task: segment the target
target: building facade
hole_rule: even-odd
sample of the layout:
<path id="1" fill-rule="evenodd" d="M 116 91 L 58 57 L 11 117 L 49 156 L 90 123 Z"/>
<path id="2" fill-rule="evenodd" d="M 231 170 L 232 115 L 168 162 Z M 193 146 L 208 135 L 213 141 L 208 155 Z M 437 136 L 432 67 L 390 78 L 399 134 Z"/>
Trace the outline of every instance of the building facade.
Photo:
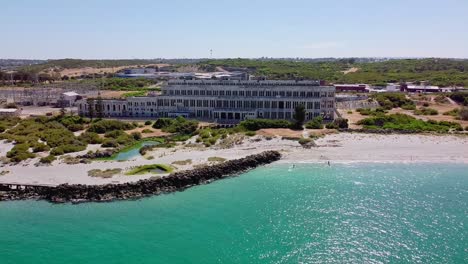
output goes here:
<path id="1" fill-rule="evenodd" d="M 107 100 L 98 101 L 82 100 L 77 102 L 80 115 L 89 115 L 89 107 L 94 107 L 92 112 L 97 113 L 96 109 L 101 105 L 103 117 L 112 117 L 155 118 L 162 117 L 174 117 L 181 116 L 224 123 L 235 123 L 245 119 L 257 118 L 276 119 L 293 119 L 293 114 L 296 107 L 301 104 L 306 108 L 306 120 L 321 116 L 328 120 L 334 119 L 335 103 L 335 88 L 331 86 L 321 86 L 319 81 L 273 81 L 229 80 L 170 80 L 167 85 L 163 87 L 161 95 L 144 97 L 133 97 L 125 99 Z"/>

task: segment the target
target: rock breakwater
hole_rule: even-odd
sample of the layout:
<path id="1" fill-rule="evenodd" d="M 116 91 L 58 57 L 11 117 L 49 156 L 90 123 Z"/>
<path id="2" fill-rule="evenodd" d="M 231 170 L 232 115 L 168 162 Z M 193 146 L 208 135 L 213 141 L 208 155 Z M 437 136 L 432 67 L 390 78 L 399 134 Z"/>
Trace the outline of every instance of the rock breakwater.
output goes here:
<path id="1" fill-rule="evenodd" d="M 266 151 L 261 153 L 248 156 L 244 158 L 234 160 L 230 160 L 220 164 L 198 168 L 190 170 L 173 173 L 166 177 L 141 180 L 136 182 L 121 184 L 91 185 L 71 185 L 65 184 L 53 187 L 45 186 L 24 186 L 20 188 L 13 189 L 8 185 L 0 185 L 0 200 L 41 199 L 57 203 L 70 202 L 76 203 L 81 202 L 99 202 L 130 199 L 136 199 L 147 196 L 184 190 L 192 186 L 203 184 L 219 179 L 231 176 L 259 166 L 271 163 L 280 159 L 282 155 L 276 151 Z"/>

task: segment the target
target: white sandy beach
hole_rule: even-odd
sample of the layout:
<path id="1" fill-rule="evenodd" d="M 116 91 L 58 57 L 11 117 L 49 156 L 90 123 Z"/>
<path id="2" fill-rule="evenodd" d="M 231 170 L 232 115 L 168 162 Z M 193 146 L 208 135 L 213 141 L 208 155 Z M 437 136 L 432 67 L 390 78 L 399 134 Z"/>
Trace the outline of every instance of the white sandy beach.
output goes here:
<path id="1" fill-rule="evenodd" d="M 89 164 L 82 164 L 70 165 L 55 161 L 52 166 L 34 166 L 37 160 L 33 160 L 17 165 L 8 165 L 1 167 L 0 171 L 9 171 L 4 175 L 0 177 L 0 183 L 38 184 L 55 185 L 66 183 L 73 184 L 98 184 L 130 182 L 154 176 L 150 175 L 133 176 L 119 175 L 109 178 L 88 177 L 87 172 L 92 169 L 107 169 L 120 168 L 126 170 L 133 166 L 158 163 L 163 164 L 170 164 L 175 161 L 191 159 L 193 163 L 183 166 L 176 166 L 178 170 L 192 169 L 194 165 L 207 164 L 208 157 L 222 157 L 228 159 L 234 159 L 268 150 L 279 150 L 283 155 L 281 162 L 291 162 L 295 163 L 306 162 L 314 163 L 330 161 L 334 163 L 352 162 L 447 162 L 468 163 L 468 137 L 454 136 L 408 135 L 385 135 L 340 133 L 328 135 L 315 141 L 318 146 L 306 150 L 296 141 L 274 138 L 270 140 L 263 139 L 259 141 L 255 140 L 258 136 L 245 140 L 243 144 L 227 149 L 208 148 L 204 149 L 190 148 L 179 146 L 175 149 L 158 149 L 148 154 L 155 157 L 151 161 L 140 156 L 134 160 L 121 162 L 113 161 L 96 161 Z M 1 156 L 12 146 L 0 145 Z"/>

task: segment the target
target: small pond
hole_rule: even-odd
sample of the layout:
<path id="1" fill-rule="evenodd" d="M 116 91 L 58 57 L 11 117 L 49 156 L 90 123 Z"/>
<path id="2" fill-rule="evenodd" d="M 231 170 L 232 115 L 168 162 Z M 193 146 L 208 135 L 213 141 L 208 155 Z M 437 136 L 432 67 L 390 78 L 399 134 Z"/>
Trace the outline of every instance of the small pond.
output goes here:
<path id="1" fill-rule="evenodd" d="M 156 145 L 161 143 L 157 141 L 143 141 L 136 144 L 129 148 L 127 148 L 121 151 L 111 158 L 111 160 L 122 161 L 124 161 L 132 159 L 141 155 L 139 152 L 140 149 L 145 146 L 151 146 Z"/>

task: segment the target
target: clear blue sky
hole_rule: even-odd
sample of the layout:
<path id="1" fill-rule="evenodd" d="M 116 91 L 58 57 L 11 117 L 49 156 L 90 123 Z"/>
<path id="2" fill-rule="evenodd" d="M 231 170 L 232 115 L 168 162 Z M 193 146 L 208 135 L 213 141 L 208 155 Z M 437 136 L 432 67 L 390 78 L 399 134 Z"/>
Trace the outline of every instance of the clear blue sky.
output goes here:
<path id="1" fill-rule="evenodd" d="M 34 58 L 38 59 L 75 58 L 188 58 L 209 57 L 209 50 L 213 48 L 213 57 L 397 57 L 449 57 L 468 58 L 468 0 L 249 0 L 185 0 L 5 0 L 0 2 L 1 16 L 0 58 Z"/>

